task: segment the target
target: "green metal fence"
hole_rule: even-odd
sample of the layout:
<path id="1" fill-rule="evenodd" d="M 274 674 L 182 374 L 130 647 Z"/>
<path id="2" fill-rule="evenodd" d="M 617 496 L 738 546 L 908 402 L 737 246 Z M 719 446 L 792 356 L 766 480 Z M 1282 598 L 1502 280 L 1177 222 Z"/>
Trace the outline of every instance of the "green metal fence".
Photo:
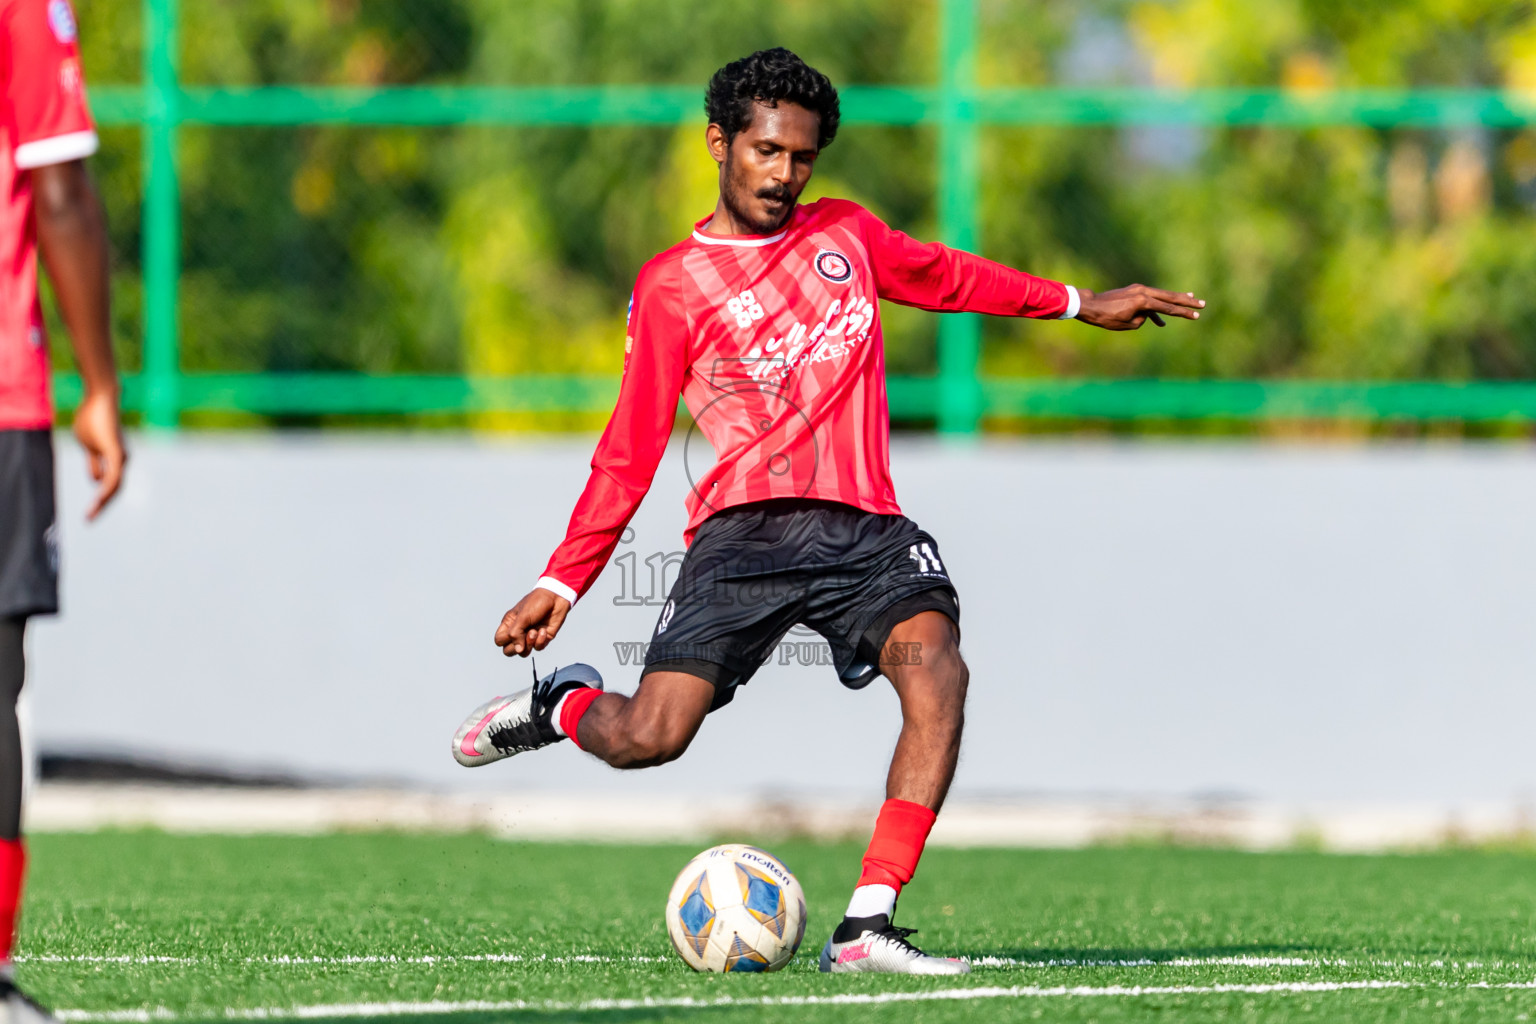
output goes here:
<path id="1" fill-rule="evenodd" d="M 581 376 L 437 377 L 346 374 L 189 374 L 182 372 L 178 338 L 178 284 L 181 244 L 177 151 L 180 126 L 433 125 L 565 126 L 686 124 L 698 119 L 698 86 L 571 87 L 203 88 L 183 86 L 178 73 L 178 0 L 146 0 L 143 86 L 98 85 L 92 92 L 99 121 L 142 127 L 144 179 L 142 260 L 145 292 L 143 371 L 127 380 L 126 403 L 155 428 L 175 428 L 185 411 L 232 411 L 279 415 L 515 411 L 605 412 L 616 396 L 616 380 Z M 1191 90 L 978 88 L 974 81 L 978 36 L 976 0 L 941 0 L 938 84 L 927 88 L 849 86 L 842 91 L 845 125 L 930 125 L 939 129 L 938 208 L 942 236 L 953 246 L 976 249 L 979 197 L 978 130 L 984 124 L 1164 124 L 1311 126 L 1515 127 L 1536 124 L 1536 97 L 1481 90 L 1342 90 L 1319 92 L 1230 89 Z M 1536 419 L 1536 384 L 1012 379 L 980 377 L 981 329 L 977 316 L 961 315 L 941 318 L 937 377 L 892 377 L 891 408 L 900 419 L 932 419 L 946 432 L 973 433 L 985 415 L 1122 419 L 1238 417 L 1247 419 L 1315 417 L 1488 420 Z M 78 397 L 79 381 L 61 374 L 58 397 L 66 406 Z"/>

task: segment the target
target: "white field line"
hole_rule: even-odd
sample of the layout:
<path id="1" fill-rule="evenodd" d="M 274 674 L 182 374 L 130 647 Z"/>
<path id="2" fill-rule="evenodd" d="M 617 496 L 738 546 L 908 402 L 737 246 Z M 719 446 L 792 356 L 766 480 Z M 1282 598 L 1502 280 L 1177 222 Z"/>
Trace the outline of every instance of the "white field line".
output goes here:
<path id="1" fill-rule="evenodd" d="M 489 953 L 485 954 L 303 956 L 289 955 L 246 957 L 185 957 L 146 955 L 86 955 L 26 954 L 15 956 L 16 963 L 61 964 L 183 965 L 188 966 L 243 964 L 267 966 L 422 965 L 463 963 L 544 964 L 635 964 L 671 962 L 671 957 L 577 954 L 560 956 Z M 1521 969 L 1531 965 L 1516 962 L 1377 960 L 1241 956 L 1159 959 L 1058 959 L 1040 960 L 985 956 L 960 958 L 975 966 L 1023 968 L 1125 968 L 1140 967 L 1193 968 L 1228 966 L 1260 968 L 1281 967 L 1368 967 L 1418 970 Z"/>
<path id="2" fill-rule="evenodd" d="M 1204 986 L 1063 986 L 1046 988 L 1033 986 L 958 988 L 914 992 L 739 998 L 726 996 L 709 999 L 692 998 L 601 999 L 578 1002 L 532 1001 L 448 1001 L 359 1003 L 224 1010 L 223 1016 L 230 1020 L 323 1019 L 516 1011 L 571 1012 L 648 1009 L 882 1004 L 886 1003 L 1002 999 L 1120 997 L 1133 998 L 1178 995 L 1325 993 L 1342 991 L 1429 988 L 1452 989 L 1536 989 L 1536 982 L 1503 984 L 1430 985 L 1390 980 L 1367 980 L 1344 982 L 1303 982 L 1260 984 L 1223 984 Z M 57 1011 L 61 1019 L 82 1024 L 175 1021 L 184 1016 L 163 1009 L 98 1012 L 71 1010 Z M 185 1016 L 206 1017 L 204 1013 Z"/>

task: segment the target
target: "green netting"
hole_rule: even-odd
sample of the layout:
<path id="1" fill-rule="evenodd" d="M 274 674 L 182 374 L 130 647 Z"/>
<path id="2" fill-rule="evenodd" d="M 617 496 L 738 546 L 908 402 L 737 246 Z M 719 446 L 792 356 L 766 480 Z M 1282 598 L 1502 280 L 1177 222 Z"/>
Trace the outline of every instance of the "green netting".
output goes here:
<path id="1" fill-rule="evenodd" d="M 269 0 L 176 5 L 175 0 L 82 0 L 82 37 L 97 113 L 109 128 L 97 166 L 114 224 L 119 332 L 132 401 L 167 427 L 188 409 L 262 414 L 596 412 L 608 398 L 622 343 L 622 315 L 635 269 L 713 205 L 712 166 L 702 152 L 701 84 L 721 62 L 764 45 L 788 44 L 844 85 L 845 130 L 820 163 L 814 191 L 855 197 L 898 226 L 1092 288 L 1138 279 L 1201 290 L 1213 300 L 1206 323 L 1118 337 L 1069 326 L 887 312 L 894 413 L 966 432 L 986 415 L 1109 419 L 1321 416 L 1492 419 L 1536 416 L 1525 381 L 1536 374 L 1536 230 L 1536 15 L 1529 6 L 1467 0 L 1356 4 L 962 0 L 896 5 L 870 0 L 796 0 L 767 7 L 705 0 L 445 0 L 441 3 Z"/>

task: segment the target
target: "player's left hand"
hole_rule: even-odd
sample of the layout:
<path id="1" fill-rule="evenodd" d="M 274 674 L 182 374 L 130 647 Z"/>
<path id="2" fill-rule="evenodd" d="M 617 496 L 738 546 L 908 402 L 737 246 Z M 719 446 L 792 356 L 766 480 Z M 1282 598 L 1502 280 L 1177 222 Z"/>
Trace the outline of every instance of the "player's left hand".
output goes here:
<path id="1" fill-rule="evenodd" d="M 127 453 L 121 430 L 117 396 L 112 393 L 96 391 L 87 393 L 75 413 L 73 431 L 87 456 L 90 475 L 99 485 L 95 499 L 87 513 L 87 520 L 94 520 L 120 489 L 127 458 Z"/>
<path id="2" fill-rule="evenodd" d="M 1098 294 L 1085 289 L 1078 289 L 1081 304 L 1077 318 L 1098 327 L 1118 331 L 1139 329 L 1149 317 L 1157 326 L 1164 326 L 1159 313 L 1196 320 L 1206 304 L 1191 292 L 1173 292 L 1137 284 L 1132 285 Z"/>

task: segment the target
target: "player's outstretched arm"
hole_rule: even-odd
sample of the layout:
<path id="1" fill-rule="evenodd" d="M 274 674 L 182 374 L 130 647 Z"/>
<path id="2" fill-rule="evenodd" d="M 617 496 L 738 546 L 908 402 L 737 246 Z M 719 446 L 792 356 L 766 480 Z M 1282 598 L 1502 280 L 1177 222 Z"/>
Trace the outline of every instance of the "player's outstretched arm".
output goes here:
<path id="1" fill-rule="evenodd" d="M 1206 303 L 1191 292 L 1174 292 L 1133 284 L 1122 288 L 1097 293 L 1084 289 L 1077 289 L 1081 305 L 1076 318 L 1098 327 L 1118 331 L 1139 329 L 1148 318 L 1159 326 L 1164 326 L 1159 314 L 1198 319 Z"/>
<path id="2" fill-rule="evenodd" d="M 90 473 L 100 486 L 86 518 L 94 519 L 119 490 L 127 457 L 120 426 L 118 378 L 110 339 L 108 252 L 105 215 L 82 159 L 32 169 L 39 246 L 64 319 L 84 387 L 84 397 L 75 415 L 74 433 L 88 456 Z"/>
<path id="3" fill-rule="evenodd" d="M 609 560 L 651 484 L 671 434 L 687 368 L 687 340 L 691 330 L 681 296 L 680 263 L 652 260 L 641 271 L 632 300 L 618 402 L 593 455 L 591 474 L 571 516 L 566 535 L 533 590 L 504 615 L 493 637 L 506 656 L 526 656 L 552 643 L 574 603 L 589 590 Z"/>
<path id="4" fill-rule="evenodd" d="M 534 589 L 505 614 L 495 634 L 495 642 L 507 656 L 527 656 L 536 651 L 542 651 L 556 636 L 572 606 L 571 602 L 547 589 L 541 587 Z"/>

